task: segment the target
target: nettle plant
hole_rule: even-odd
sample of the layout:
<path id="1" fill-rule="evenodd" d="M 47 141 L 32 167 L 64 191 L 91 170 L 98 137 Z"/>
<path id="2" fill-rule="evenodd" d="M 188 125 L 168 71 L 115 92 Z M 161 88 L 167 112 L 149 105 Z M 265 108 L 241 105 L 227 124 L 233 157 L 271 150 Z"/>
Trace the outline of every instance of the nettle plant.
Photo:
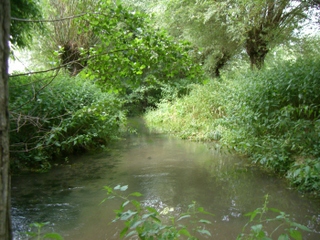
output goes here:
<path id="1" fill-rule="evenodd" d="M 113 188 L 106 186 L 104 188 L 109 196 L 109 197 L 103 200 L 103 202 L 108 199 L 119 198 L 123 200 L 120 208 L 115 210 L 116 218 L 111 222 L 124 221 L 124 227 L 120 234 L 121 238 L 125 237 L 136 236 L 143 240 L 147 240 L 156 239 L 160 240 L 165 239 L 178 239 L 181 237 L 187 237 L 187 239 L 198 239 L 193 235 L 198 234 L 205 236 L 211 236 L 211 233 L 206 229 L 206 225 L 211 224 L 209 220 L 198 218 L 202 215 L 214 215 L 208 212 L 207 212 L 201 207 L 197 207 L 195 202 L 189 205 L 187 211 L 176 216 L 171 215 L 168 219 L 166 215 L 174 210 L 168 207 L 161 210 L 148 206 L 146 206 L 140 201 L 133 199 L 136 197 L 141 197 L 142 193 L 136 192 L 132 193 L 125 196 L 121 193 L 128 189 L 127 185 L 122 186 L 118 185 Z M 184 224 L 186 219 L 189 219 L 189 223 L 193 226 L 190 232 L 190 227 Z"/>
<path id="2" fill-rule="evenodd" d="M 126 120 L 125 112 L 121 108 L 123 103 L 113 94 L 102 92 L 101 89 L 91 82 L 80 77 L 72 78 L 65 75 L 51 76 L 44 75 L 36 77 L 28 76 L 10 78 L 10 100 L 11 130 L 10 134 L 11 142 L 11 155 L 13 167 L 20 168 L 26 167 L 41 170 L 49 169 L 53 161 L 70 154 L 100 148 L 105 146 L 111 141 L 120 135 L 120 127 L 125 124 Z"/>
<path id="3" fill-rule="evenodd" d="M 126 195 L 122 194 L 128 189 L 128 185 L 118 185 L 113 188 L 104 185 L 104 189 L 107 191 L 108 197 L 101 202 L 116 198 L 123 200 L 119 208 L 114 210 L 116 217 L 112 222 L 122 221 L 124 225 L 119 237 L 123 238 L 135 236 L 143 240 L 164 239 L 168 240 L 183 239 L 188 239 L 192 240 L 199 239 L 195 236 L 212 237 L 211 232 L 205 227 L 213 223 L 205 219 L 199 218 L 203 216 L 214 216 L 214 214 L 205 211 L 203 207 L 198 207 L 194 201 L 188 206 L 187 212 L 175 215 L 173 213 L 174 209 L 167 207 L 161 210 L 143 204 L 143 201 L 139 201 L 134 198 L 143 196 L 138 192 L 134 192 Z M 264 203 L 262 207 L 246 214 L 250 219 L 247 224 L 243 227 L 242 232 L 238 235 L 237 240 L 270 240 L 274 239 L 283 240 L 302 240 L 302 231 L 312 232 L 309 228 L 290 219 L 290 215 L 278 209 L 267 207 L 269 195 L 266 195 Z M 188 220 L 189 225 L 184 224 Z M 273 212 L 273 216 L 269 215 Z M 250 226 L 249 231 L 247 228 Z"/>
<path id="4" fill-rule="evenodd" d="M 272 208 L 267 207 L 269 195 L 265 195 L 265 201 L 263 207 L 255 209 L 255 210 L 244 215 L 250 217 L 249 222 L 244 226 L 241 234 L 237 238 L 237 240 L 270 240 L 274 239 L 283 240 L 288 240 L 292 239 L 297 240 L 302 240 L 302 231 L 312 232 L 311 230 L 305 226 L 298 223 L 290 219 L 290 215 L 278 209 Z M 274 216 L 269 217 L 271 212 Z M 248 231 L 247 229 L 250 225 L 250 230 Z M 278 234 L 278 237 L 273 237 Z M 270 227 L 268 226 L 273 225 Z"/>

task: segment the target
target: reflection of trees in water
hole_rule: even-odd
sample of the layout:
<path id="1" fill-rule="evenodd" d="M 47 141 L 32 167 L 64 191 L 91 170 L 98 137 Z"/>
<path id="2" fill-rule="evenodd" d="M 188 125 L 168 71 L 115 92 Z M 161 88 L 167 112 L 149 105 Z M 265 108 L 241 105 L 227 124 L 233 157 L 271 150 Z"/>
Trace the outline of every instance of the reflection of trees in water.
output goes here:
<path id="1" fill-rule="evenodd" d="M 279 208 L 295 217 L 297 222 L 307 225 L 309 220 L 319 212 L 319 207 L 315 208 L 315 202 L 302 198 L 295 192 L 287 190 L 281 179 L 247 165 L 245 160 L 219 151 L 210 150 L 202 144 L 179 140 L 175 138 L 167 138 L 162 135 L 149 133 L 146 135 L 133 135 L 114 145 L 114 149 L 107 152 L 84 156 L 77 159 L 70 158 L 68 165 L 62 166 L 48 173 L 31 176 L 21 176 L 13 182 L 13 214 L 16 225 L 39 220 L 54 222 L 56 228 L 62 229 L 70 234 L 82 234 L 73 232 L 80 222 L 87 222 L 87 235 L 95 230 L 101 224 L 94 221 L 101 212 L 98 208 L 100 201 L 107 195 L 101 190 L 104 185 L 129 185 L 129 192 L 139 191 L 144 195 L 137 199 L 142 201 L 143 206 L 150 206 L 160 211 L 173 207 L 174 211 L 165 216 L 176 216 L 187 210 L 189 204 L 195 201 L 207 211 L 211 212 L 216 215 L 208 219 L 214 223 L 207 227 L 216 239 L 234 239 L 248 220 L 244 214 L 262 206 L 267 193 L 271 194 L 269 207 Z M 114 216 L 112 211 L 122 203 L 114 202 L 107 202 L 102 205 L 108 211 L 107 215 L 99 217 L 100 221 L 105 216 L 106 222 L 111 221 Z M 119 231 L 120 227 L 115 230 L 113 226 L 111 230 Z M 305 217 L 306 213 L 311 217 Z"/>

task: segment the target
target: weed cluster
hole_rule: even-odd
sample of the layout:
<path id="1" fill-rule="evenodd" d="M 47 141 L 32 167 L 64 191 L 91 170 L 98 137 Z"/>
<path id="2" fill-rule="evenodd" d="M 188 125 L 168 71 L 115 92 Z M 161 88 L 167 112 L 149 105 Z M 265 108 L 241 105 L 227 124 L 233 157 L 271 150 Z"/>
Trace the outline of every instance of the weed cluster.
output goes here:
<path id="1" fill-rule="evenodd" d="M 11 146 L 10 146 L 12 162 L 14 168 L 22 168 L 26 167 L 44 170 L 50 168 L 52 159 L 62 157 L 68 154 L 84 150 L 88 150 L 103 146 L 119 135 L 120 125 L 126 122 L 126 118 L 125 113 L 121 110 L 122 102 L 117 99 L 114 95 L 102 92 L 97 86 L 79 77 L 75 78 L 71 78 L 67 76 L 61 75 L 56 76 L 53 82 L 51 77 L 38 75 L 36 80 L 30 76 L 15 77 L 10 79 L 10 116 L 11 130 L 10 134 Z"/>

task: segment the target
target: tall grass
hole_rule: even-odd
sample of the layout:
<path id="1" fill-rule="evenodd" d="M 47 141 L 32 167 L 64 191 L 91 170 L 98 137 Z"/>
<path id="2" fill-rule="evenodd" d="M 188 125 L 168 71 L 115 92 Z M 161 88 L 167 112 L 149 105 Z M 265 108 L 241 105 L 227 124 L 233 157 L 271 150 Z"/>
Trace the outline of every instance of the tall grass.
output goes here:
<path id="1" fill-rule="evenodd" d="M 211 82 L 204 86 L 198 85 L 191 85 L 190 88 L 191 89 L 190 94 L 172 101 L 166 99 L 162 101 L 157 105 L 157 109 L 149 109 L 145 117 L 148 124 L 152 127 L 164 132 L 175 134 L 185 139 L 196 140 L 216 140 L 220 138 L 220 132 L 222 127 L 218 122 L 212 120 L 217 120 L 224 116 L 225 112 L 223 101 L 224 100 L 217 95 L 226 90 L 226 86 L 225 83 Z"/>

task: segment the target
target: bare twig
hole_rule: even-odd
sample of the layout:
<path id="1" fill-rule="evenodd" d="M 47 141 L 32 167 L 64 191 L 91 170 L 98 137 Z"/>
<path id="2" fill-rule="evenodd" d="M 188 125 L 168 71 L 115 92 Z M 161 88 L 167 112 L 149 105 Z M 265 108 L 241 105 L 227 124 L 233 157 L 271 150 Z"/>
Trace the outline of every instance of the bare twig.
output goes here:
<path id="1" fill-rule="evenodd" d="M 87 14 L 89 13 L 82 13 L 77 15 L 76 15 L 63 18 L 55 19 L 49 20 L 51 19 L 44 19 L 36 20 L 28 19 L 24 19 L 13 17 L 11 17 L 11 21 L 12 20 L 23 22 L 57 22 L 67 20 L 78 18 Z"/>

